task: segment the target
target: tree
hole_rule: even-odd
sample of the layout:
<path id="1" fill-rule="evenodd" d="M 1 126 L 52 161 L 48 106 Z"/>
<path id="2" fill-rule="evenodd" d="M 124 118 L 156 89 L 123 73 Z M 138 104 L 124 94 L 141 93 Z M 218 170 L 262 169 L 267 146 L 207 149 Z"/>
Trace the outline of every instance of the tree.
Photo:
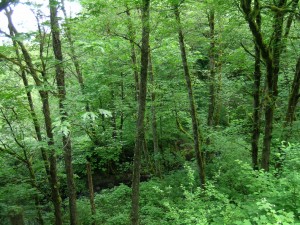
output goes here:
<path id="1" fill-rule="evenodd" d="M 57 85 L 59 102 L 60 118 L 62 125 L 68 127 L 68 114 L 65 109 L 64 102 L 66 98 L 65 75 L 64 69 L 62 64 L 63 60 L 62 49 L 61 44 L 59 27 L 57 13 L 57 6 L 58 2 L 55 0 L 49 0 L 50 12 L 50 19 L 52 35 L 52 41 L 54 56 L 57 61 L 55 65 L 56 73 L 56 81 Z M 69 199 L 70 221 L 70 225 L 77 225 L 76 196 L 76 189 L 74 179 L 73 169 L 72 162 L 72 146 L 71 142 L 70 131 L 68 130 L 67 132 L 62 134 L 62 139 L 64 152 L 65 168 L 67 176 L 68 192 Z"/>
<path id="2" fill-rule="evenodd" d="M 264 170 L 268 171 L 269 170 L 273 125 L 275 105 L 278 94 L 278 79 L 280 67 L 280 56 L 282 52 L 282 43 L 284 15 L 285 14 L 284 10 L 277 10 L 273 11 L 274 15 L 272 43 L 268 46 L 262 34 L 259 29 L 258 21 L 256 21 L 256 17 L 260 12 L 262 7 L 258 0 L 253 9 L 251 0 L 241 0 L 240 5 L 253 36 L 257 47 L 260 49 L 261 55 L 266 65 L 266 79 L 267 87 L 266 94 L 265 121 L 264 138 L 263 145 L 261 166 Z M 285 0 L 280 0 L 275 3 L 274 7 L 280 9 L 285 8 L 287 3 Z"/>
<path id="3" fill-rule="evenodd" d="M 47 136 L 48 140 L 48 146 L 50 151 L 49 160 L 49 177 L 48 177 L 51 188 L 52 200 L 54 207 L 55 220 L 55 224 L 58 225 L 62 224 L 61 205 L 61 200 L 59 190 L 58 180 L 57 175 L 56 154 L 54 148 L 54 139 L 52 127 L 52 121 L 49 102 L 49 91 L 42 89 L 43 82 L 47 82 L 45 66 L 43 63 L 43 44 L 40 45 L 40 54 L 43 67 L 41 72 L 34 66 L 32 58 L 29 53 L 23 42 L 19 40 L 17 40 L 18 32 L 14 26 L 11 16 L 13 11 L 7 12 L 6 15 L 8 19 L 8 24 L 10 32 L 12 36 L 9 38 L 16 38 L 16 43 L 17 43 L 21 51 L 28 70 L 34 81 L 36 85 L 40 88 L 39 93 L 42 103 L 42 107 L 44 118 L 44 122 Z M 46 173 L 48 171 L 47 162 L 47 156 L 42 152 L 44 160 Z M 40 72 L 42 76 L 43 81 L 41 81 L 37 73 Z M 22 69 L 24 69 L 23 66 L 18 63 L 16 64 Z M 22 78 L 26 88 L 26 80 L 24 80 L 25 77 Z M 29 103 L 32 108 L 31 103 L 29 98 Z M 16 51 L 17 54 L 17 48 Z"/>
<path id="4" fill-rule="evenodd" d="M 260 97 L 261 89 L 260 85 L 261 81 L 261 62 L 260 51 L 259 47 L 255 44 L 255 57 L 254 74 L 253 95 L 253 118 L 252 139 L 252 161 L 253 167 L 254 169 L 258 169 L 259 164 L 258 159 L 259 146 L 260 128 L 260 120 L 261 104 Z M 255 18 L 259 31 L 261 31 L 261 16 L 259 12 Z M 256 9 L 254 10 L 259 10 L 259 1 L 255 0 L 254 4 Z"/>
<path id="5" fill-rule="evenodd" d="M 197 162 L 199 176 L 200 180 L 200 184 L 203 189 L 205 188 L 206 179 L 205 175 L 205 171 L 203 155 L 201 151 L 201 147 L 200 132 L 198 122 L 196 107 L 195 105 L 193 92 L 190 74 L 187 59 L 184 40 L 180 18 L 179 4 L 177 3 L 176 3 L 173 5 L 174 9 L 174 13 L 178 28 L 178 38 L 181 52 L 182 64 L 188 92 L 189 97 L 190 109 L 190 113 L 192 121 L 193 135 L 194 145 L 194 149 Z"/>
<path id="6" fill-rule="evenodd" d="M 209 10 L 208 19 L 210 30 L 210 35 L 209 33 L 210 38 L 209 63 L 209 68 L 210 72 L 209 79 L 209 91 L 210 97 L 208 113 L 207 125 L 210 126 L 216 125 L 216 120 L 215 122 L 216 116 L 216 88 L 216 63 L 215 54 L 216 56 L 215 50 L 216 52 L 215 43 L 215 13 L 214 9 Z"/>
<path id="7" fill-rule="evenodd" d="M 150 0 L 142 0 L 141 4 L 142 14 L 142 35 L 141 58 L 140 83 L 139 87 L 138 106 L 138 116 L 136 128 L 136 135 L 133 164 L 132 192 L 132 198 L 131 221 L 132 225 L 139 225 L 139 201 L 140 181 L 141 159 L 141 154 L 145 138 L 144 121 L 146 106 L 147 84 L 148 67 L 149 57 L 149 44 L 150 26 L 149 22 L 150 16 Z"/>

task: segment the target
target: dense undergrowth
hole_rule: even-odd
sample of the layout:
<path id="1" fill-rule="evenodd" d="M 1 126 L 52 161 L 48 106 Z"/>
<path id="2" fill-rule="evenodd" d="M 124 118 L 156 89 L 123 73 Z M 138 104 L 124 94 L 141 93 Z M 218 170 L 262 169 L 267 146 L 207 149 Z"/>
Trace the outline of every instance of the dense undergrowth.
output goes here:
<path id="1" fill-rule="evenodd" d="M 254 171 L 248 163 L 238 159 L 234 160 L 227 160 L 238 153 L 239 149 L 228 152 L 224 151 L 212 162 L 210 170 L 210 178 L 205 191 L 200 190 L 193 162 L 186 163 L 184 168 L 171 172 L 160 179 L 154 178 L 141 184 L 141 224 L 150 225 L 164 225 L 171 224 L 178 225 L 197 224 L 201 225 L 210 224 L 255 224 L 259 225 L 268 224 L 300 224 L 300 162 L 299 145 L 287 145 L 283 149 L 281 168 L 269 173 L 261 171 Z M 99 224 L 116 225 L 129 224 L 131 188 L 122 184 L 112 189 L 106 189 L 97 194 L 95 198 L 97 212 L 95 216 L 91 216 L 88 198 L 83 197 L 78 200 L 79 224 L 88 225 L 94 220 Z"/>
<path id="2" fill-rule="evenodd" d="M 184 160 L 184 154 L 191 154 L 182 150 L 175 154 L 170 151 L 164 151 L 165 170 L 160 178 L 154 176 L 147 181 L 141 183 L 141 197 L 140 202 L 141 224 L 150 225 L 181 225 L 230 224 L 243 225 L 252 224 L 256 225 L 291 224 L 300 224 L 300 144 L 290 144 L 282 143 L 274 144 L 273 149 L 271 171 L 255 170 L 251 167 L 249 146 L 246 140 L 235 134 L 242 130 L 243 124 L 212 132 L 205 138 L 210 138 L 210 144 L 203 147 L 207 153 L 215 153 L 207 162 L 206 170 L 208 181 L 205 192 L 200 189 L 194 160 L 188 161 Z M 90 204 L 87 192 L 78 197 L 77 203 L 78 209 L 78 225 L 90 225 L 94 219 L 95 224 L 120 225 L 130 224 L 131 194 L 131 186 L 123 184 L 110 189 L 103 189 L 95 194 L 96 215 L 91 216 Z M 25 223 L 35 225 L 34 219 L 36 215 L 32 196 L 36 193 L 26 182 L 13 186 L 7 185 L 0 189 L 0 195 L 7 204 L 0 204 L 0 224 L 10 224 L 5 219 L 9 213 L 19 209 L 14 209 L 8 205 L 20 205 L 24 213 Z M 54 224 L 51 202 L 43 202 L 43 217 L 47 225 Z M 14 171 L 3 170 L 1 174 L 2 181 L 16 179 Z M 68 199 L 64 198 L 63 203 L 64 224 L 68 224 Z M 86 190 L 86 182 L 83 177 L 77 177 L 77 187 Z M 147 171 L 145 163 L 143 170 Z M 39 187 L 43 188 L 41 182 Z M 174 170 L 170 170 L 173 166 Z"/>

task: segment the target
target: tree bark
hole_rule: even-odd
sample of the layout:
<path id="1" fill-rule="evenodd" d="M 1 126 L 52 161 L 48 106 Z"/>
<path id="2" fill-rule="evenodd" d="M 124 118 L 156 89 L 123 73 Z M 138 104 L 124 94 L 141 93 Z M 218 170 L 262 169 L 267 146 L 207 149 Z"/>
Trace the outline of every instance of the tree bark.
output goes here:
<path id="1" fill-rule="evenodd" d="M 260 54 L 260 50 L 258 46 L 255 46 L 255 55 L 254 74 L 253 95 L 253 114 L 252 135 L 252 160 L 253 170 L 257 170 L 259 165 L 258 160 L 259 143 L 260 133 L 260 113 L 261 109 L 260 102 L 260 94 L 261 72 L 261 66 L 260 61 L 261 59 Z M 259 12 L 255 19 L 259 29 L 260 31 L 261 21 L 261 17 Z M 259 10 L 258 0 L 255 0 L 255 4 L 256 10 Z"/>
<path id="2" fill-rule="evenodd" d="M 36 135 L 38 142 L 42 142 L 42 136 L 40 124 L 38 120 L 37 115 L 35 111 L 35 107 L 34 106 L 32 97 L 31 92 L 29 89 L 29 85 L 28 80 L 26 75 L 26 71 L 22 68 L 20 66 L 21 73 L 21 77 L 25 88 L 28 104 L 29 104 L 30 112 L 34 127 Z M 49 167 L 48 155 L 45 148 L 42 147 L 40 148 L 42 157 L 44 162 L 44 165 L 47 176 L 51 175 L 50 174 Z M 20 54 L 18 48 L 17 43 L 14 39 L 13 42 L 13 46 L 14 46 L 17 57 L 17 59 L 20 65 L 22 64 Z M 10 34 L 13 38 L 14 34 L 13 29 L 10 28 Z"/>
<path id="3" fill-rule="evenodd" d="M 121 107 L 120 118 L 120 123 L 119 127 L 120 137 L 120 141 L 123 142 L 123 131 L 124 121 L 125 119 L 123 110 Z M 125 74 L 121 73 L 121 100 L 122 104 L 124 103 L 125 97 L 124 76 L 124 75 Z"/>
<path id="4" fill-rule="evenodd" d="M 184 70 L 184 74 L 188 91 L 190 107 L 190 113 L 192 121 L 193 134 L 194 144 L 194 149 L 197 163 L 200 181 L 201 188 L 205 189 L 205 182 L 206 182 L 204 161 L 202 151 L 201 153 L 200 133 L 198 125 L 197 117 L 197 113 L 195 105 L 193 92 L 190 74 L 189 71 L 186 53 L 185 47 L 184 38 L 181 25 L 179 7 L 178 5 L 174 5 L 174 8 L 175 18 L 177 22 L 178 30 L 178 35 L 181 54 L 183 68 Z"/>
<path id="5" fill-rule="evenodd" d="M 135 46 L 135 33 L 133 27 L 133 23 L 132 25 L 130 10 L 126 4 L 126 12 L 128 19 L 127 24 L 129 36 L 130 41 L 131 53 L 131 58 L 133 71 L 134 75 L 135 87 L 135 100 L 138 100 L 139 88 L 139 74 L 138 70 L 136 53 Z"/>
<path id="6" fill-rule="evenodd" d="M 149 47 L 149 73 L 152 90 L 151 91 L 151 108 L 152 126 L 153 146 L 154 155 L 155 171 L 156 175 L 159 176 L 161 175 L 161 169 L 160 154 L 158 142 L 157 122 L 156 113 L 156 100 L 155 81 L 153 66 L 152 61 L 151 49 Z"/>
<path id="7" fill-rule="evenodd" d="M 61 202 L 57 175 L 56 156 L 54 148 L 54 142 L 52 130 L 52 121 L 50 111 L 48 91 L 39 90 L 39 94 L 41 98 L 42 102 L 42 108 L 44 117 L 44 121 L 48 140 L 49 151 L 50 149 L 49 164 L 50 168 L 49 170 L 50 176 L 48 177 L 51 188 L 51 193 L 52 201 L 54 208 L 55 221 L 55 225 L 62 225 Z M 42 88 L 43 85 L 41 80 L 38 78 L 37 71 L 34 67 L 32 60 L 27 50 L 24 45 L 21 41 L 16 41 L 21 49 L 25 62 L 29 69 L 29 71 L 35 82 L 38 87 Z M 12 22 L 11 16 L 11 12 L 7 14 L 9 28 L 13 33 L 14 35 L 18 34 L 18 33 Z M 43 73 L 43 78 L 46 75 Z"/>
<path id="8" fill-rule="evenodd" d="M 144 129 L 144 119 L 146 107 L 147 83 L 148 68 L 149 52 L 149 47 L 150 25 L 149 21 L 150 13 L 150 0 L 142 0 L 142 35 L 141 58 L 141 62 L 140 81 L 138 101 L 138 116 L 136 128 L 136 139 L 134 152 L 133 167 L 132 190 L 132 198 L 131 221 L 132 225 L 139 225 L 139 202 L 140 182 L 141 160 L 141 154 L 144 142 L 144 136 L 145 138 Z"/>
<path id="9" fill-rule="evenodd" d="M 266 65 L 266 79 L 267 85 L 266 96 L 265 119 L 265 124 L 263 145 L 261 166 L 265 171 L 269 170 L 271 147 L 272 136 L 273 126 L 273 121 L 275 108 L 275 104 L 278 94 L 278 90 L 277 85 L 280 66 L 280 55 L 282 51 L 282 42 L 283 24 L 284 12 L 280 10 L 275 12 L 273 26 L 273 33 L 272 42 L 271 46 L 267 46 L 260 31 L 259 26 L 255 20 L 256 18 L 252 15 L 257 15 L 255 14 L 260 12 L 259 0 L 257 3 L 256 9 L 252 10 L 251 0 L 240 0 L 241 8 L 244 12 L 245 18 L 248 23 L 256 44 L 256 45 L 260 50 L 261 55 Z M 280 0 L 276 5 L 279 9 L 286 7 L 286 0 Z"/>
<path id="10" fill-rule="evenodd" d="M 71 31 L 70 25 L 68 21 L 69 19 L 67 15 L 64 2 L 66 1 L 62 0 L 61 1 L 61 8 L 64 15 L 65 21 L 65 34 L 67 38 L 70 48 L 71 57 L 73 64 L 75 68 L 76 74 L 81 90 L 82 94 L 85 94 L 85 87 L 84 80 L 80 66 L 80 64 L 75 50 L 74 43 Z M 90 107 L 87 101 L 86 104 L 86 111 L 88 112 L 90 111 Z"/>
<path id="11" fill-rule="evenodd" d="M 90 199 L 90 203 L 92 216 L 95 216 L 96 212 L 95 204 L 94 199 L 93 181 L 92 176 L 91 163 L 89 162 L 88 161 L 86 165 L 87 169 L 88 185 L 90 196 L 89 195 Z M 92 225 L 95 225 L 96 223 L 94 217 L 93 217 L 92 221 Z"/>
<path id="12" fill-rule="evenodd" d="M 282 42 L 283 24 L 284 14 L 281 12 L 276 12 L 274 18 L 274 29 L 273 42 L 271 46 L 271 50 L 272 58 L 271 57 L 272 65 L 272 71 L 267 72 L 267 104 L 265 114 L 265 133 L 262 152 L 262 157 L 261 166 L 265 171 L 269 170 L 270 159 L 271 147 L 272 136 L 273 126 L 273 121 L 275 109 L 275 105 L 278 94 L 278 89 L 277 85 L 280 66 L 280 55 L 282 51 L 282 45 L 281 40 Z M 286 0 L 280 0 L 276 7 L 283 8 L 286 4 Z"/>
<path id="13" fill-rule="evenodd" d="M 56 80 L 58 92 L 59 104 L 60 115 L 62 124 L 66 123 L 68 118 L 68 114 L 65 108 L 64 103 L 66 97 L 65 76 L 65 72 L 62 64 L 63 60 L 62 50 L 60 36 L 58 20 L 57 13 L 57 6 L 58 2 L 55 0 L 49 0 L 50 12 L 50 21 L 51 25 L 52 37 L 53 50 L 55 58 L 57 62 L 55 66 L 56 74 Z M 73 169 L 72 162 L 72 146 L 70 136 L 70 132 L 66 133 L 68 134 L 63 134 L 62 140 L 64 153 L 65 168 L 67 177 L 68 194 L 69 200 L 70 222 L 71 225 L 77 225 L 76 198 L 76 189 L 74 179 Z"/>
<path id="14" fill-rule="evenodd" d="M 291 92 L 289 98 L 289 100 L 283 128 L 286 128 L 287 126 L 291 126 L 293 122 L 295 119 L 295 112 L 298 101 L 300 96 L 299 96 L 300 76 L 300 56 L 297 61 L 295 74 L 293 80 Z M 288 17 L 286 24 L 284 35 L 285 40 L 288 36 L 290 31 L 291 26 L 295 16 L 295 12 L 298 6 L 299 0 L 293 0 L 291 10 L 292 8 L 292 11 Z M 284 134 L 284 139 L 286 139 L 287 135 L 287 134 L 288 133 Z M 283 48 L 287 47 L 284 44 Z"/>
<path id="15" fill-rule="evenodd" d="M 285 118 L 285 122 L 284 127 L 287 127 L 288 125 L 292 125 L 292 124 L 295 119 L 295 113 L 296 107 L 298 103 L 299 97 L 300 77 L 300 57 L 299 57 L 297 62 L 296 69 L 293 81 L 292 88 L 289 98 L 288 106 Z"/>
<path id="16" fill-rule="evenodd" d="M 216 73 L 215 56 L 215 15 L 214 10 L 210 10 L 208 17 L 210 30 L 210 40 L 209 61 L 209 68 L 210 70 L 209 85 L 210 100 L 209 103 L 207 126 L 212 126 L 216 125 L 215 122 L 216 98 L 216 93 L 215 82 L 216 84 L 215 77 Z"/>
<path id="17" fill-rule="evenodd" d="M 258 168 L 258 155 L 259 147 L 260 127 L 260 108 L 261 110 L 260 103 L 260 84 L 261 80 L 260 59 L 260 53 L 259 49 L 256 45 L 255 48 L 255 66 L 254 77 L 253 98 L 253 114 L 252 135 L 252 161 L 253 169 L 257 170 Z"/>

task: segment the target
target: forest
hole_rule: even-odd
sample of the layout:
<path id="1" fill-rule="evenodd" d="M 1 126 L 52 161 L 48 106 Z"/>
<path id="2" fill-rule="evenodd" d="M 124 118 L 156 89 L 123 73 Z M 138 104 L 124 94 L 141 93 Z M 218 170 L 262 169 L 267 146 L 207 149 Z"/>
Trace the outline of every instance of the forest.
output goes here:
<path id="1" fill-rule="evenodd" d="M 300 224 L 300 91 L 300 0 L 47 0 L 1 0 L 0 7 L 0 225 L 139 225 L 247 225 Z M 30 24 L 23 24 L 24 30 L 18 21 L 18 7 L 28 8 L 28 16 L 34 18 Z M 73 14 L 69 3 L 75 3 L 81 8 Z"/>

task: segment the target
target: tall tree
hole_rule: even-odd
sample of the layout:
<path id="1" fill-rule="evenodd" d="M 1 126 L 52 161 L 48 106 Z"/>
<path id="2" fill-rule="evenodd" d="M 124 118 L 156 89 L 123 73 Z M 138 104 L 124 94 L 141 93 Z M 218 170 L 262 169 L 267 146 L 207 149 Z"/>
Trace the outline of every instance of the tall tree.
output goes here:
<path id="1" fill-rule="evenodd" d="M 210 39 L 209 60 L 209 68 L 210 72 L 209 79 L 209 95 L 210 99 L 209 103 L 208 116 L 207 125 L 210 126 L 217 125 L 215 124 L 216 104 L 216 77 L 215 79 L 216 73 L 216 67 L 215 50 L 216 52 L 215 45 L 215 14 L 214 9 L 210 9 L 208 16 L 208 20 L 210 29 Z"/>
<path id="2" fill-rule="evenodd" d="M 300 97 L 299 91 L 300 85 L 300 57 L 298 57 L 296 68 L 293 80 L 292 87 L 289 98 L 288 106 L 285 118 L 284 127 L 285 127 L 292 124 L 295 118 L 295 112 L 298 101 Z M 286 40 L 289 35 L 291 26 L 294 20 L 297 7 L 298 7 L 299 1 L 300 0 L 293 0 L 292 2 L 291 11 L 288 17 L 284 34 L 284 37 Z M 286 44 L 283 46 L 286 47 Z"/>
<path id="3" fill-rule="evenodd" d="M 178 35 L 179 44 L 181 53 L 182 63 L 187 88 L 188 92 L 190 108 L 190 113 L 192 121 L 193 135 L 194 145 L 194 149 L 197 163 L 199 176 L 200 180 L 200 184 L 203 189 L 205 188 L 206 179 L 205 172 L 205 167 L 204 162 L 203 155 L 201 151 L 201 147 L 200 132 L 198 123 L 197 114 L 192 85 L 187 58 L 184 39 L 184 35 L 183 34 L 181 21 L 179 7 L 179 3 L 175 3 L 174 5 L 173 3 L 175 18 L 177 23 Z"/>
<path id="4" fill-rule="evenodd" d="M 274 114 L 275 110 L 275 105 L 278 94 L 278 78 L 280 66 L 280 56 L 282 51 L 282 47 L 283 25 L 285 12 L 284 8 L 286 7 L 287 1 L 285 0 L 281 0 L 274 2 L 274 7 L 266 6 L 271 9 L 274 14 L 273 27 L 272 41 L 270 45 L 266 45 L 266 40 L 260 30 L 256 20 L 256 15 L 260 13 L 261 9 L 260 2 L 259 0 L 254 8 L 252 6 L 252 0 L 241 0 L 240 5 L 253 36 L 257 47 L 259 48 L 262 57 L 266 65 L 266 91 L 265 122 L 264 137 L 263 144 L 261 166 L 264 170 L 268 171 L 269 169 L 272 137 Z"/>
<path id="5" fill-rule="evenodd" d="M 260 94 L 261 72 L 261 62 L 260 51 L 259 47 L 255 44 L 255 55 L 254 74 L 253 95 L 253 117 L 252 138 L 252 144 L 251 142 L 252 150 L 252 164 L 254 169 L 258 169 L 258 156 L 259 148 L 260 126 L 260 113 L 261 109 L 260 105 Z M 261 30 L 261 16 L 259 12 L 255 18 L 259 31 Z M 259 4 L 258 0 L 254 1 L 255 6 L 255 10 L 259 10 Z"/>
<path id="6" fill-rule="evenodd" d="M 150 25 L 149 21 L 150 17 L 150 0 L 141 0 L 142 18 L 142 35 L 141 58 L 141 62 L 140 79 L 138 101 L 138 115 L 136 129 L 136 133 L 134 155 L 133 167 L 132 190 L 132 198 L 131 221 L 132 225 L 139 225 L 139 202 L 140 182 L 141 160 L 141 154 L 143 147 L 145 138 L 144 121 L 146 106 L 147 84 L 148 67 L 149 55 L 149 47 Z"/>
<path id="7" fill-rule="evenodd" d="M 14 35 L 10 38 L 15 38 L 16 42 L 21 50 L 24 60 L 27 66 L 28 70 L 34 81 L 37 87 L 39 87 L 39 93 L 42 103 L 42 108 L 46 133 L 48 140 L 48 145 L 50 154 L 49 155 L 49 167 L 50 165 L 49 174 L 50 174 L 48 178 L 50 183 L 51 189 L 52 202 L 54 206 L 55 222 L 56 225 L 62 225 L 61 200 L 59 191 L 59 187 L 57 173 L 57 168 L 56 155 L 54 147 L 54 138 L 52 126 L 52 121 L 49 100 L 49 91 L 43 88 L 43 81 L 38 77 L 38 72 L 40 72 L 45 83 L 46 81 L 46 72 L 45 67 L 40 71 L 34 66 L 33 61 L 28 51 L 23 42 L 16 38 L 19 34 L 13 23 L 11 16 L 12 12 L 8 12 L 6 13 L 8 20 L 9 30 Z M 20 67 L 24 68 L 23 67 L 17 63 Z M 46 165 L 46 172 L 48 170 Z M 46 156 L 42 156 L 45 158 Z M 26 80 L 25 83 L 26 86 Z"/>
<path id="8" fill-rule="evenodd" d="M 292 85 L 292 89 L 289 98 L 288 106 L 285 118 L 285 126 L 290 125 L 292 124 L 295 119 L 295 113 L 296 109 L 300 96 L 299 90 L 300 84 L 300 56 L 297 61 L 297 63 L 294 77 Z"/>
<path id="9" fill-rule="evenodd" d="M 63 59 L 61 42 L 60 37 L 60 32 L 57 13 L 58 1 L 54 0 L 49 0 L 50 12 L 50 19 L 52 36 L 52 40 L 53 50 L 56 61 L 55 67 L 56 73 L 56 82 L 58 91 L 59 105 L 61 124 L 66 126 L 68 118 L 68 114 L 65 108 L 66 91 L 65 82 L 65 72 L 63 66 Z M 77 225 L 76 196 L 76 189 L 74 179 L 73 169 L 72 162 L 72 147 L 70 133 L 69 131 L 66 133 L 64 133 L 62 138 L 64 153 L 65 168 L 67 177 L 68 194 L 69 200 L 70 222 L 71 225 Z"/>
<path id="10" fill-rule="evenodd" d="M 130 43 L 131 53 L 131 59 L 134 76 L 135 84 L 135 99 L 138 100 L 139 88 L 139 77 L 138 66 L 137 62 L 136 49 L 135 45 L 136 45 L 135 41 L 136 37 L 135 32 L 132 21 L 131 16 L 130 10 L 127 4 L 126 6 L 127 24 L 128 30 L 128 34 Z"/>
<path id="11" fill-rule="evenodd" d="M 153 66 L 152 62 L 152 58 L 151 47 L 149 50 L 149 73 L 151 85 L 151 107 L 152 131 L 154 159 L 155 167 L 155 171 L 156 175 L 160 176 L 161 174 L 161 167 L 160 156 L 158 140 L 157 124 L 156 107 L 156 93 L 155 78 Z"/>

